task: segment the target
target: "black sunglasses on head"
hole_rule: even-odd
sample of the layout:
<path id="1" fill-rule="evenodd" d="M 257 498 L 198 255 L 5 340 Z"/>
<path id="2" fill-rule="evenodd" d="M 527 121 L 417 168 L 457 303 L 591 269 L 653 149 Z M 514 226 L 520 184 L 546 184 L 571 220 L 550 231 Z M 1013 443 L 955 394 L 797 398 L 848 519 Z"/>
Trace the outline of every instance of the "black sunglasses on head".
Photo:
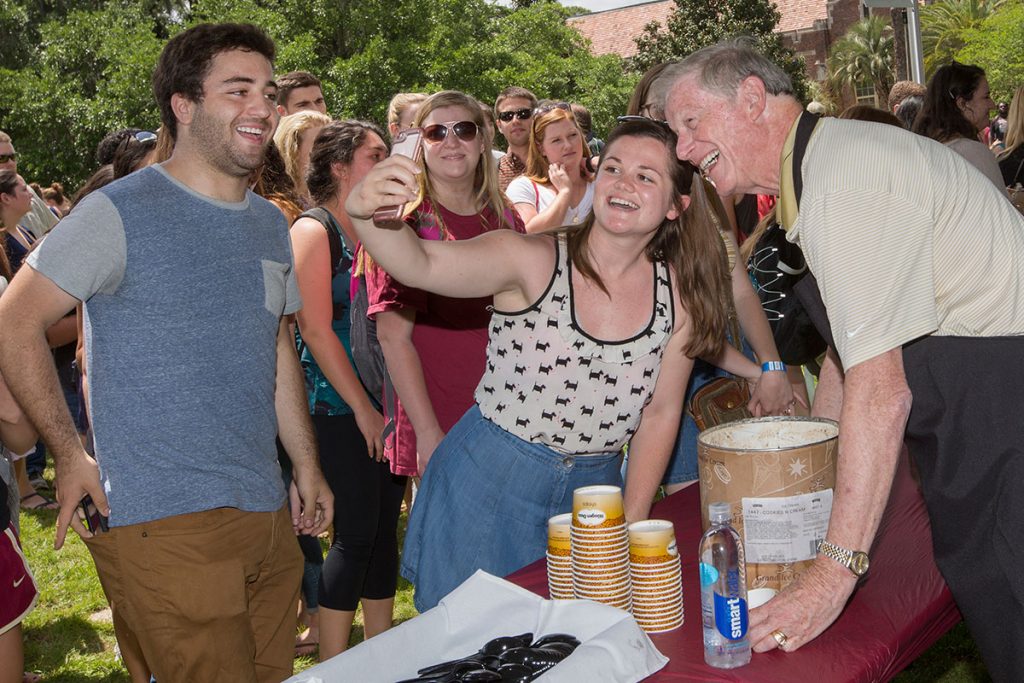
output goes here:
<path id="1" fill-rule="evenodd" d="M 670 127 L 667 121 L 655 119 L 648 117 L 636 115 L 625 115 L 616 117 L 617 123 L 642 122 L 647 122 L 657 124 L 665 128 L 670 130 Z"/>
<path id="2" fill-rule="evenodd" d="M 157 140 L 157 134 L 151 131 L 142 130 L 136 133 L 133 136 L 136 141 L 144 143 Z"/>
<path id="3" fill-rule="evenodd" d="M 555 109 L 560 109 L 571 112 L 571 107 L 569 103 L 565 102 L 556 102 L 543 105 L 534 110 L 534 115 L 541 115 L 549 112 Z"/>
<path id="4" fill-rule="evenodd" d="M 502 111 L 498 113 L 498 119 L 504 122 L 509 122 L 513 120 L 513 118 L 517 118 L 522 121 L 531 118 L 533 111 L 529 108 L 522 108 L 524 109 Z"/>
<path id="5" fill-rule="evenodd" d="M 461 121 L 427 126 L 423 129 L 423 137 L 427 142 L 434 143 L 439 143 L 445 140 L 448 136 L 449 132 L 453 132 L 457 138 L 465 142 L 469 142 L 476 139 L 478 132 L 478 128 L 477 124 L 471 121 Z"/>

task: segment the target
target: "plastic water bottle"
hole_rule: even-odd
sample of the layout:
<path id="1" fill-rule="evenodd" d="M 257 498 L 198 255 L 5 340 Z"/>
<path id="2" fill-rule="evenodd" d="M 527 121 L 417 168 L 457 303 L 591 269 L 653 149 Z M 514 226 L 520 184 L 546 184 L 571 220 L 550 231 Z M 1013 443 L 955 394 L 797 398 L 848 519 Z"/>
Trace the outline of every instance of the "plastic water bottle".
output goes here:
<path id="1" fill-rule="evenodd" d="M 751 653 L 748 631 L 748 612 L 742 546 L 738 534 L 731 525 L 732 514 L 729 502 L 720 502 L 709 505 L 710 528 L 701 538 L 699 552 L 702 612 L 705 661 L 709 666 L 726 669 L 735 668 L 750 663 Z"/>

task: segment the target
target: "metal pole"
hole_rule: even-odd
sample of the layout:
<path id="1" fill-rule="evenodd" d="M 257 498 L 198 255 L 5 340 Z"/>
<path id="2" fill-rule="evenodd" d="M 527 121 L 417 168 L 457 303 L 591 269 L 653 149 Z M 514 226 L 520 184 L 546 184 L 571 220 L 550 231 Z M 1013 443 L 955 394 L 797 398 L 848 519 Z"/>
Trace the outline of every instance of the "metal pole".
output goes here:
<path id="1" fill-rule="evenodd" d="M 924 85 L 925 81 L 921 41 L 921 30 L 919 16 L 918 3 L 914 0 L 908 10 L 908 60 L 910 69 L 911 79 Z"/>

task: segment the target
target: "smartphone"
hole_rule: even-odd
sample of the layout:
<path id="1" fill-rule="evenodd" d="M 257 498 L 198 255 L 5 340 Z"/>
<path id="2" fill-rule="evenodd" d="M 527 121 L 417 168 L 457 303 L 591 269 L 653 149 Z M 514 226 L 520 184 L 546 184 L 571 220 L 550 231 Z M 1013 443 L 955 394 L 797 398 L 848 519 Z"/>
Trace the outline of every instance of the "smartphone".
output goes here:
<path id="1" fill-rule="evenodd" d="M 418 163 L 422 152 L 422 128 L 414 127 L 399 132 L 393 142 L 390 156 L 402 155 L 407 157 Z M 381 226 L 394 223 L 401 220 L 404 214 L 405 204 L 380 207 L 373 214 L 374 223 Z"/>
<path id="2" fill-rule="evenodd" d="M 100 514 L 90 495 L 87 494 L 80 502 L 80 508 L 83 513 L 85 526 L 92 534 L 108 532 L 109 528 L 108 523 L 108 518 Z"/>

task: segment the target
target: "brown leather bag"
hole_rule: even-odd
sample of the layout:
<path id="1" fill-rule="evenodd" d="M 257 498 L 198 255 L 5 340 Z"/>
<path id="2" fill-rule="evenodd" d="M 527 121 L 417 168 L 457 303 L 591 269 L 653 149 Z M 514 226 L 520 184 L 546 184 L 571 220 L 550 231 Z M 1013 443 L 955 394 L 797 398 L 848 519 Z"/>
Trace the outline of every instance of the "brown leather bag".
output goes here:
<path id="1" fill-rule="evenodd" d="M 700 431 L 731 421 L 753 417 L 747 406 L 751 396 L 746 380 L 734 378 L 719 378 L 709 382 L 696 391 L 691 399 L 688 409 Z"/>

